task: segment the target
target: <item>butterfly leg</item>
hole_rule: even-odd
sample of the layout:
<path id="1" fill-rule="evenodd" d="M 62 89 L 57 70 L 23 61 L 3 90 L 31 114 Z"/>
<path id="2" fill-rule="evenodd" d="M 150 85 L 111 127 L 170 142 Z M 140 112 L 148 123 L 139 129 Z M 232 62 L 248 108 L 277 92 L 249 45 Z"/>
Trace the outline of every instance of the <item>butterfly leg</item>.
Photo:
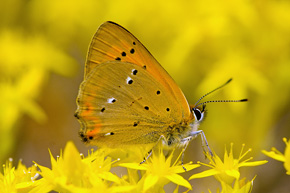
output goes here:
<path id="1" fill-rule="evenodd" d="M 146 160 L 148 160 L 151 155 L 152 155 L 153 151 L 154 148 L 159 144 L 160 140 L 166 141 L 165 137 L 162 135 L 161 135 L 156 143 L 148 153 L 148 156 L 143 158 L 145 159 L 141 162 L 139 163 L 142 164 L 146 162 Z"/>
<path id="2" fill-rule="evenodd" d="M 208 144 L 207 140 L 203 131 L 204 130 L 197 130 L 199 131 L 195 131 L 191 133 L 191 136 L 194 138 L 198 136 L 199 134 L 201 137 L 202 143 L 202 147 L 204 152 L 208 152 L 205 150 L 205 145 L 207 149 L 211 156 L 213 156 L 213 154 Z"/>
<path id="3" fill-rule="evenodd" d="M 145 159 L 141 162 L 139 163 L 142 164 L 146 162 L 146 159 L 147 161 L 152 154 L 152 150 L 153 148 L 148 152 L 148 156 L 143 158 Z"/>
<path id="4" fill-rule="evenodd" d="M 183 149 L 182 150 L 181 160 L 181 164 L 184 170 L 187 171 L 187 170 L 184 166 L 184 161 L 183 163 L 185 152 L 186 148 L 187 149 L 189 142 L 190 141 L 191 141 L 193 137 L 189 136 L 191 137 L 184 138 L 182 141 L 185 145 Z"/>

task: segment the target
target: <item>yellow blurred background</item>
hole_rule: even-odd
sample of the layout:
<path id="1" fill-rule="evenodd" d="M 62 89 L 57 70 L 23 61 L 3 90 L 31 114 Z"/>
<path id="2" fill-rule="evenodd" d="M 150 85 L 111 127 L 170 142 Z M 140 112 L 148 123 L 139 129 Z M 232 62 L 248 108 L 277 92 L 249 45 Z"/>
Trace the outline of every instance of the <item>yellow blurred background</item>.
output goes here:
<path id="1" fill-rule="evenodd" d="M 69 0 L 31 1 L 12 0 L 0 2 L 0 165 L 12 156 L 16 164 L 20 158 L 29 167 L 34 160 L 43 165 L 50 166 L 48 147 L 57 156 L 68 140 L 73 140 L 80 152 L 86 153 L 89 148 L 82 144 L 78 136 L 79 124 L 73 115 L 76 108 L 75 101 L 83 75 L 86 53 L 90 40 L 100 24 L 108 20 L 118 23 L 133 33 L 150 51 L 181 87 L 189 102 L 193 104 L 204 94 L 220 85 L 230 78 L 234 81 L 221 90 L 209 96 L 204 100 L 249 98 L 249 103 L 213 103 L 207 105 L 208 115 L 200 129 L 204 130 L 208 141 L 215 152 L 222 156 L 225 146 L 229 147 L 232 141 L 237 157 L 243 143 L 252 150 L 251 155 L 255 160 L 268 159 L 269 164 L 242 171 L 249 181 L 256 175 L 253 192 L 282 192 L 289 189 L 290 176 L 287 176 L 282 163 L 267 158 L 261 153 L 262 149 L 269 150 L 273 145 L 283 152 L 284 144 L 281 137 L 290 138 L 290 2 L 269 0 L 264 1 L 254 0 L 216 1 L 212 0 L 194 1 L 185 0 L 177 1 L 143 1 Z M 191 142 L 186 152 L 185 162 L 201 160 L 204 156 L 200 144 L 200 138 Z M 209 179 L 191 180 L 194 192 L 208 192 L 208 188 L 215 192 L 216 184 L 209 185 Z M 167 186 L 168 192 L 172 192 L 171 187 Z M 193 173 L 188 172 L 187 178 Z"/>

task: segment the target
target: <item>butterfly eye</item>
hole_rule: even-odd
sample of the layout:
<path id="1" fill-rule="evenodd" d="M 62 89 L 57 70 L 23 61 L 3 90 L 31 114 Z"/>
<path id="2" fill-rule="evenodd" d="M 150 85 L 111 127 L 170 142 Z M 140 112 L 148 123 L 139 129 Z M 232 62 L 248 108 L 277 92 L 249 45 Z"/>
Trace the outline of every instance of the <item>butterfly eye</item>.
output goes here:
<path id="1" fill-rule="evenodd" d="M 200 109 L 197 108 L 193 108 L 192 110 L 195 117 L 195 120 L 200 121 L 203 119 L 204 112 L 201 112 Z"/>

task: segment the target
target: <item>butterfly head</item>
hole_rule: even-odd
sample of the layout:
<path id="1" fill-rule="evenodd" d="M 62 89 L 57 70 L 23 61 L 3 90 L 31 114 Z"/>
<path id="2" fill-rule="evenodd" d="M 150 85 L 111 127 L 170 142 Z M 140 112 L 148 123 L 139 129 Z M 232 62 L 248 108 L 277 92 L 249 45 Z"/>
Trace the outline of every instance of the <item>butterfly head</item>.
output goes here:
<path id="1" fill-rule="evenodd" d="M 199 123 L 203 121 L 205 117 L 207 111 L 206 110 L 206 105 L 204 104 L 202 105 L 191 105 L 190 108 L 193 115 L 195 119 L 196 120 L 194 121 Z"/>

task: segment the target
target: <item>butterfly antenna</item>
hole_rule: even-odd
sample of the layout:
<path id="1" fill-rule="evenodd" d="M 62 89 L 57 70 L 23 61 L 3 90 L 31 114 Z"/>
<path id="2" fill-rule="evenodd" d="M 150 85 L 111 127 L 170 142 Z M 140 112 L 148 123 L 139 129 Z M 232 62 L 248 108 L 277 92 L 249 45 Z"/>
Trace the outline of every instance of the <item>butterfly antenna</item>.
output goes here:
<path id="1" fill-rule="evenodd" d="M 207 103 L 220 102 L 245 102 L 249 100 L 247 99 L 242 99 L 238 100 L 218 100 L 206 101 L 195 106 L 195 108 L 199 106 L 201 106 Z"/>
<path id="2" fill-rule="evenodd" d="M 207 93 L 200 98 L 195 104 L 195 106 L 200 106 L 201 104 L 206 104 L 205 103 L 210 102 L 208 101 L 204 103 L 202 103 L 198 105 L 197 105 L 203 98 L 212 93 L 220 89 L 225 86 L 232 81 L 232 78 L 230 78 L 227 82 L 213 90 Z M 222 102 L 222 101 L 215 101 L 217 102 Z M 215 102 L 213 101 L 211 101 L 211 102 Z M 223 103 L 224 102 L 226 101 L 223 101 Z M 235 101 L 230 101 L 233 102 Z M 230 102 L 229 100 L 228 102 Z M 237 100 L 236 102 L 238 102 Z"/>

